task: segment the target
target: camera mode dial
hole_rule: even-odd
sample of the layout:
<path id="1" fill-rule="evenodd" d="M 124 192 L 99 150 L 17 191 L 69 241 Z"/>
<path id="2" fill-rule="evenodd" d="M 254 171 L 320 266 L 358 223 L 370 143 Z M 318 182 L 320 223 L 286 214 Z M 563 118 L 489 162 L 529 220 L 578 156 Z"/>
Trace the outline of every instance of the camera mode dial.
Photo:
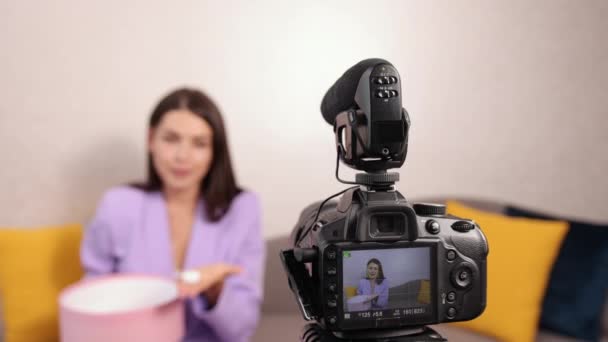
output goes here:
<path id="1" fill-rule="evenodd" d="M 417 215 L 424 216 L 444 216 L 446 213 L 446 209 L 445 205 L 440 204 L 428 203 L 414 203 L 413 207 Z"/>

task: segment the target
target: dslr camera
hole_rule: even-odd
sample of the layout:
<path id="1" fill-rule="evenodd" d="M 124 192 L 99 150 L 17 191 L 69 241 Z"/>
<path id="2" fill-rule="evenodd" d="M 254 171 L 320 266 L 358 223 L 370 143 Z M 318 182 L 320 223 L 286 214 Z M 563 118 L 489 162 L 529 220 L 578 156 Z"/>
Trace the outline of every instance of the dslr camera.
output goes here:
<path id="1" fill-rule="evenodd" d="M 401 78 L 392 64 L 382 59 L 366 59 L 347 70 L 326 93 L 321 105 L 321 111 L 326 121 L 333 126 L 337 150 L 336 177 L 340 182 L 354 186 L 304 209 L 290 236 L 293 248 L 281 251 L 281 258 L 289 283 L 304 319 L 314 322 L 304 327 L 302 341 L 446 341 L 426 325 L 474 319 L 484 311 L 486 304 L 486 260 L 488 253 L 488 243 L 480 228 L 474 221 L 449 215 L 442 204 L 410 203 L 394 187 L 400 175 L 386 170 L 401 167 L 406 159 L 410 121 L 408 113 L 402 106 Z M 338 173 L 340 161 L 353 168 L 364 172 L 356 174 L 354 183 L 341 180 Z M 331 200 L 341 194 L 340 200 Z"/>

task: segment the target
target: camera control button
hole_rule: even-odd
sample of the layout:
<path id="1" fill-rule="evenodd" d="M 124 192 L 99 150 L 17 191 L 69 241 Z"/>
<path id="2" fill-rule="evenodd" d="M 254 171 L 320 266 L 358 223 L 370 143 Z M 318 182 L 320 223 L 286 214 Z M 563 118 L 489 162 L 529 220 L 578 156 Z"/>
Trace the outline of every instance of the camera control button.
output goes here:
<path id="1" fill-rule="evenodd" d="M 463 289 L 468 287 L 472 285 L 473 277 L 473 272 L 471 268 L 465 264 L 461 264 L 461 265 L 457 267 L 452 271 L 451 278 L 453 285 L 458 288 Z"/>
<path id="2" fill-rule="evenodd" d="M 328 285 L 328 290 L 333 293 L 335 293 L 337 289 L 337 285 L 334 283 L 332 283 Z"/>
<path id="3" fill-rule="evenodd" d="M 457 255 L 457 253 L 453 250 L 448 250 L 447 254 L 446 255 L 448 261 L 452 261 L 456 259 Z"/>
<path id="4" fill-rule="evenodd" d="M 447 311 L 447 318 L 450 319 L 454 319 L 456 317 L 457 311 L 454 307 L 449 307 Z"/>
<path id="5" fill-rule="evenodd" d="M 475 228 L 474 224 L 470 222 L 466 221 L 456 221 L 451 225 L 452 229 L 456 231 L 465 233 Z"/>
<path id="6" fill-rule="evenodd" d="M 333 260 L 336 259 L 336 251 L 334 250 L 327 252 L 327 257 L 329 260 Z"/>
<path id="7" fill-rule="evenodd" d="M 447 302 L 450 303 L 454 303 L 456 299 L 456 293 L 453 291 L 452 291 L 447 294 Z"/>
<path id="8" fill-rule="evenodd" d="M 438 222 L 434 220 L 429 220 L 428 222 L 427 220 L 426 227 L 427 231 L 432 234 L 438 234 L 440 231 L 440 226 Z"/>
<path id="9" fill-rule="evenodd" d="M 385 98 L 385 93 L 382 91 L 378 91 L 376 95 L 376 97 L 381 98 Z"/>
<path id="10" fill-rule="evenodd" d="M 332 325 L 333 325 L 337 323 L 337 319 L 336 316 L 332 316 L 328 317 L 328 323 Z"/>
<path id="11" fill-rule="evenodd" d="M 338 305 L 337 304 L 336 300 L 332 299 L 329 299 L 327 303 L 328 307 L 333 308 L 334 308 Z"/>
<path id="12" fill-rule="evenodd" d="M 330 275 L 336 275 L 337 271 L 335 267 L 329 267 L 327 270 L 327 274 Z"/>

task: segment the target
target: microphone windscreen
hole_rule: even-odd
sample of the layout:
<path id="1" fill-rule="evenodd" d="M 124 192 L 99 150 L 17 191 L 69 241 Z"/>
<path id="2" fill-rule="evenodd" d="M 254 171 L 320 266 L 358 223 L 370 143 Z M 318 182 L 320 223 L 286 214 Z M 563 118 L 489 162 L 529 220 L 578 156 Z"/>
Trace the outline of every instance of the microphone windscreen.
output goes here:
<path id="1" fill-rule="evenodd" d="M 356 107 L 356 105 L 354 97 L 361 77 L 368 68 L 380 64 L 391 64 L 385 60 L 377 58 L 372 58 L 361 61 L 347 70 L 329 89 L 324 96 L 321 105 L 321 112 L 326 122 L 333 126 L 336 116 L 341 112 Z"/>

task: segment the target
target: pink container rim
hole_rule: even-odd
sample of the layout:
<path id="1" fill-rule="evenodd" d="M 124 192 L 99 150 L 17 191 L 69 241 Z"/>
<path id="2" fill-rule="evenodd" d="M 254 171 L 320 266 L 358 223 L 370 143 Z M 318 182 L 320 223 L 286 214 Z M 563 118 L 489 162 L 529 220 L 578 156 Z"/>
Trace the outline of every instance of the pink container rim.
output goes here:
<path id="1" fill-rule="evenodd" d="M 174 283 L 176 281 L 171 278 L 167 277 L 142 274 L 111 274 L 87 279 L 83 279 L 67 287 L 61 292 L 58 300 L 60 308 L 63 311 L 89 317 L 101 317 L 110 316 L 115 317 L 130 316 L 134 313 L 151 313 L 156 311 L 161 308 L 183 300 L 178 297 L 177 290 L 176 290 L 175 298 L 151 307 L 134 309 L 115 312 L 94 312 L 75 310 L 66 305 L 65 304 L 66 298 L 76 291 L 88 286 L 95 285 L 106 282 L 114 281 L 118 279 L 125 280 L 139 279 L 163 281 L 170 283 Z"/>

